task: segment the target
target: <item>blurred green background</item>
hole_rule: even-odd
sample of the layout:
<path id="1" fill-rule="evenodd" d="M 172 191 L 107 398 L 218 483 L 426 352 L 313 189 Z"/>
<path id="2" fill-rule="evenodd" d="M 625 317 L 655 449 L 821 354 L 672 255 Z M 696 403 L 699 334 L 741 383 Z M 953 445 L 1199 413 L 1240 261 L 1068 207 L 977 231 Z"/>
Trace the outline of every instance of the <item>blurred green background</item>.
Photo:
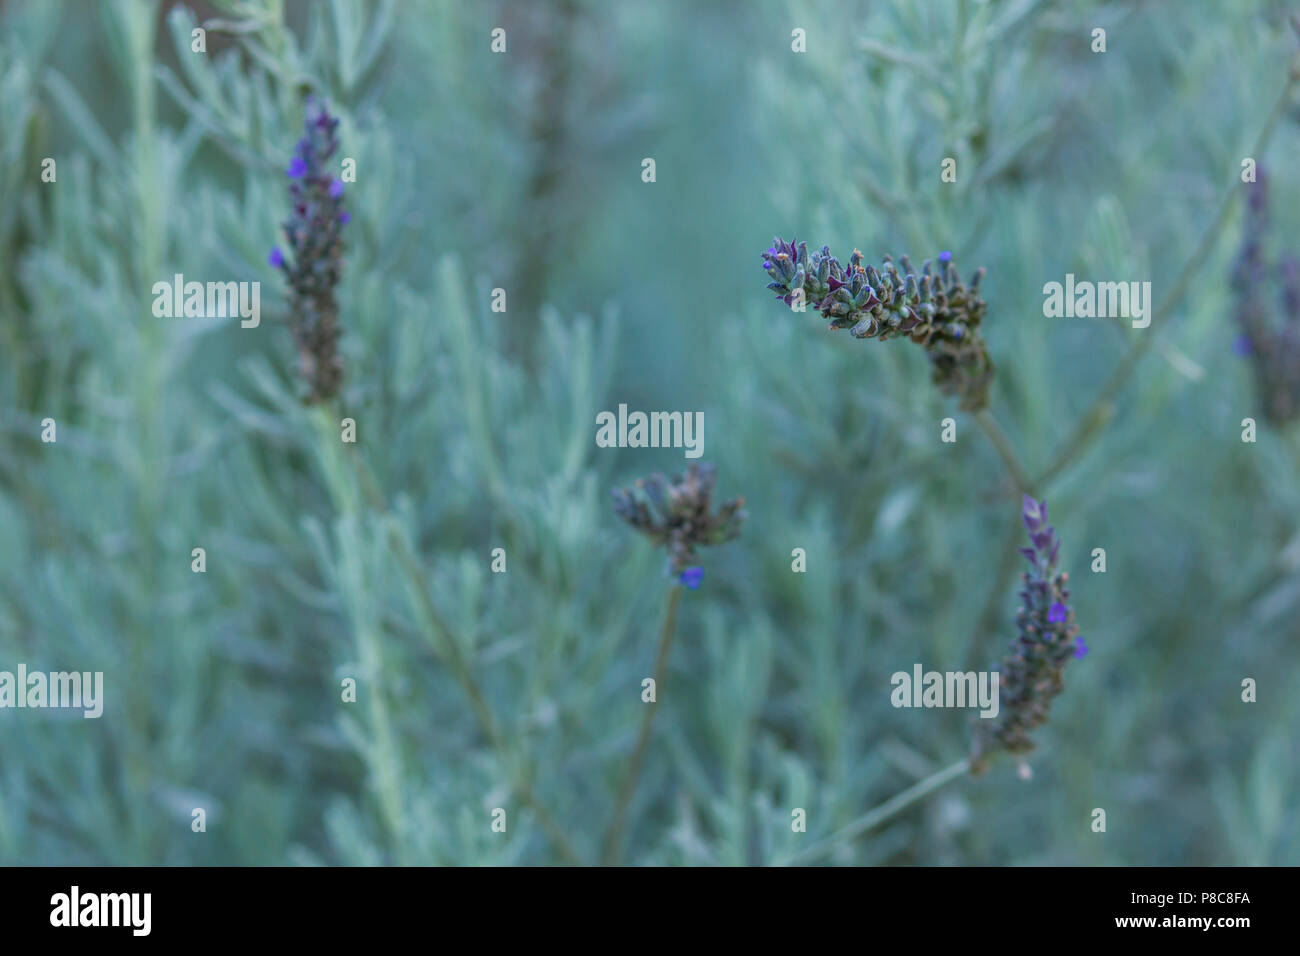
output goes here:
<path id="1" fill-rule="evenodd" d="M 513 782 L 526 777 L 580 857 L 593 860 L 640 720 L 666 589 L 662 556 L 614 518 L 610 489 L 687 464 L 677 449 L 597 449 L 594 414 L 602 409 L 701 410 L 722 496 L 745 495 L 749 521 L 740 540 L 705 552 L 705 585 L 683 599 L 667 694 L 632 808 L 626 862 L 670 865 L 779 863 L 969 750 L 969 711 L 891 708 L 891 672 L 994 666 L 1014 633 L 1017 499 L 976 423 L 933 390 L 921 349 L 854 340 L 772 302 L 758 258 L 776 232 L 868 256 L 952 252 L 963 273 L 987 266 L 985 335 L 998 368 L 991 409 L 1034 475 L 1042 472 L 1138 335 L 1158 336 L 1095 442 L 1045 487 L 1090 656 L 1072 664 L 1024 780 L 1012 761 L 946 788 L 821 860 L 841 864 L 1298 864 L 1300 437 L 1270 428 L 1243 444 L 1240 419 L 1258 414 L 1249 365 L 1232 354 L 1230 264 L 1240 238 L 1241 202 L 1232 206 L 1170 321 L 1147 329 L 1042 316 L 1042 284 L 1065 279 L 1151 280 L 1157 301 L 1195 250 L 1285 83 L 1295 43 L 1282 2 L 623 2 L 171 3 L 0 2 L 0 669 L 103 670 L 106 714 L 96 721 L 37 711 L 0 710 L 0 864 L 548 864 L 563 860 Z M 299 405 L 281 277 L 265 263 L 289 204 L 284 173 L 312 90 L 342 117 L 340 155 L 357 159 L 341 305 L 348 378 L 341 412 L 355 419 L 370 489 L 339 450 L 335 425 Z M 179 271 L 193 281 L 262 281 L 263 324 L 153 317 L 151 285 Z M 1288 107 L 1259 162 L 1271 169 L 1275 236 L 1296 229 L 1297 113 Z M 431 636 L 426 591 L 457 642 L 503 732 L 492 741 Z M 939 420 L 952 415 L 959 441 L 940 443 Z M 958 182 L 939 183 L 945 156 L 958 159 Z M 343 678 L 358 679 L 358 703 L 340 701 Z M 807 550 L 807 574 L 791 573 L 791 549 Z M 1107 549 L 1106 574 L 1088 572 L 1095 547 Z M 808 833 L 790 832 L 794 807 L 808 811 Z M 1259 681 L 1258 703 L 1240 701 L 1245 677 Z M 191 52 L 191 29 L 203 23 L 207 53 Z M 507 574 L 488 570 L 495 547 L 508 553 Z M 207 573 L 191 572 L 192 548 L 206 548 Z M 40 442 L 45 417 L 57 420 L 58 443 Z M 507 833 L 491 832 L 494 807 L 508 810 Z M 1091 52 L 1093 28 L 1107 29 L 1107 52 Z M 1107 833 L 1091 832 L 1094 807 L 1107 810 Z M 42 158 L 57 160 L 57 181 L 41 182 Z M 495 287 L 507 290 L 507 312 L 489 310 Z"/>

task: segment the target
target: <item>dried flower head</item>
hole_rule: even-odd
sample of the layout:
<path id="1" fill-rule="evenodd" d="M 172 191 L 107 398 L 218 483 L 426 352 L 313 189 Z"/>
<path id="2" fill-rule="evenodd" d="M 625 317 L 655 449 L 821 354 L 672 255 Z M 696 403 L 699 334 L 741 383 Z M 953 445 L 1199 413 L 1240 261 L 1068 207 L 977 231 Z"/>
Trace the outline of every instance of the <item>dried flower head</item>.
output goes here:
<path id="1" fill-rule="evenodd" d="M 331 159 L 338 149 L 337 130 L 340 121 L 330 115 L 324 104 L 309 100 L 304 134 L 287 169 L 293 210 L 283 225 L 291 256 L 275 246 L 267 261 L 284 272 L 289 283 L 291 298 L 290 326 L 299 354 L 300 373 L 307 384 L 307 403 L 326 401 L 339 393 L 343 377 L 342 361 L 338 352 L 339 324 L 335 289 L 341 278 L 343 262 L 342 226 L 349 220 L 343 205 L 344 184 L 334 175 Z"/>
<path id="2" fill-rule="evenodd" d="M 648 537 L 656 546 L 665 545 L 670 555 L 669 570 L 690 588 L 697 588 L 703 576 L 703 568 L 697 568 L 699 546 L 720 544 L 738 537 L 746 515 L 743 498 L 738 498 L 720 505 L 716 513 L 710 513 L 716 474 L 715 465 L 705 464 L 690 464 L 685 475 L 676 475 L 670 480 L 657 473 L 638 481 L 632 489 L 616 489 L 613 493 L 615 512 L 633 527 Z"/>
<path id="3" fill-rule="evenodd" d="M 976 412 L 986 406 L 994 368 L 979 330 L 987 305 L 977 294 L 985 270 L 977 270 L 968 285 L 961 282 L 949 252 L 940 253 L 938 266 L 925 260 L 918 275 L 905 255 L 898 262 L 885 255 L 881 269 L 863 263 L 863 255 L 855 249 L 845 267 L 825 248 L 810 254 L 806 242 L 776 240 L 763 255 L 763 266 L 771 280 L 768 285 L 787 306 L 813 305 L 829 321 L 831 329 L 848 329 L 854 337 L 884 340 L 900 334 L 925 348 L 931 360 L 934 381 L 945 394 L 959 397 L 962 408 Z"/>
<path id="4" fill-rule="evenodd" d="M 1067 660 L 1087 653 L 1069 604 L 1068 575 L 1057 571 L 1060 543 L 1053 528 L 1047 524 L 1047 505 L 1025 495 L 1021 514 L 1030 538 L 1030 547 L 1020 549 L 1030 566 L 1022 575 L 1021 605 L 1017 614 L 1017 635 L 1001 665 L 999 717 L 977 721 L 972 760 L 972 773 L 981 773 L 996 752 L 1023 753 L 1034 749 L 1030 732 L 1047 721 L 1051 701 L 1063 688 L 1063 673 Z"/>
<path id="5" fill-rule="evenodd" d="M 1267 177 L 1263 168 L 1258 167 L 1256 182 L 1249 185 L 1242 242 L 1233 270 L 1234 318 L 1240 330 L 1232 346 L 1235 353 L 1251 362 L 1263 416 L 1274 425 L 1284 425 L 1300 416 L 1300 258 L 1284 254 L 1274 268 L 1269 265 L 1264 251 L 1269 229 Z"/>

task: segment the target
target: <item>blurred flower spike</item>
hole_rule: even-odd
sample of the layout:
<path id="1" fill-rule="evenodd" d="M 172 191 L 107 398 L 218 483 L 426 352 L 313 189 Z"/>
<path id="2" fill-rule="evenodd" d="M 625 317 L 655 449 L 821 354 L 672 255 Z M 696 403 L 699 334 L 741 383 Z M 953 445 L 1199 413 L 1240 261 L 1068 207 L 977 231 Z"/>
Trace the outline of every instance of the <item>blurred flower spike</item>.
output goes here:
<path id="1" fill-rule="evenodd" d="M 343 257 L 342 227 L 350 218 L 343 208 L 343 184 L 334 174 L 332 159 L 338 148 L 337 129 L 339 122 L 322 102 L 308 101 L 304 138 L 300 139 L 286 172 L 290 182 L 291 214 L 283 224 L 289 255 L 278 245 L 272 249 L 267 262 L 284 273 L 290 288 L 289 324 L 298 350 L 300 373 L 308 389 L 304 400 L 310 404 L 327 401 L 337 395 L 343 383 L 343 369 L 338 347 L 340 332 L 335 290 L 342 277 Z"/>
<path id="2" fill-rule="evenodd" d="M 713 464 L 691 464 L 684 475 L 676 475 L 670 480 L 657 473 L 637 481 L 634 487 L 613 491 L 614 512 L 635 529 L 648 537 L 653 544 L 667 548 L 669 559 L 669 572 L 688 588 L 697 589 L 703 578 L 703 568 L 699 566 L 698 548 L 724 543 L 738 537 L 747 514 L 743 509 L 744 499 L 739 497 L 722 504 L 711 514 L 716 473 Z"/>
<path id="3" fill-rule="evenodd" d="M 1269 180 L 1262 166 L 1257 169 L 1257 180 L 1249 185 L 1241 246 L 1235 261 L 1231 278 L 1233 293 L 1233 315 L 1239 331 L 1233 342 L 1233 353 L 1249 361 L 1253 369 L 1259 404 L 1265 420 L 1282 427 L 1300 417 L 1300 259 L 1293 254 L 1282 254 L 1271 263 L 1267 254 L 1269 243 Z"/>

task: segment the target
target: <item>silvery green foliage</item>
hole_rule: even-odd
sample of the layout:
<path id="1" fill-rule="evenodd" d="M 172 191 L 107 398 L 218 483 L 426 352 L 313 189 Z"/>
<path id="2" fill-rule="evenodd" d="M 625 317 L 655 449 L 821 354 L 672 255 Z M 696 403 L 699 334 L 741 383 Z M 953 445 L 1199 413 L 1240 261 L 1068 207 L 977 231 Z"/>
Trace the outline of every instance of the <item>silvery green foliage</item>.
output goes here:
<path id="1" fill-rule="evenodd" d="M 559 856 L 511 782 L 520 766 L 580 851 L 591 859 L 639 718 L 660 610 L 663 561 L 609 511 L 610 490 L 681 460 L 594 447 L 595 413 L 617 405 L 703 409 L 724 489 L 746 495 L 745 535 L 708 553 L 708 580 L 683 598 L 668 700 L 632 807 L 626 861 L 641 864 L 777 863 L 967 751 L 969 713 L 892 709 L 887 674 L 917 662 L 985 667 L 1014 635 L 1015 584 L 999 593 L 991 626 L 979 627 L 999 548 L 1022 537 L 992 454 L 974 436 L 940 446 L 933 425 L 949 412 L 918 349 L 867 364 L 860 346 L 779 316 L 755 289 L 752 251 L 776 222 L 841 248 L 947 249 L 998 277 L 997 380 L 990 399 L 1028 460 L 1039 464 L 1122 352 L 1120 333 L 1041 319 L 1041 283 L 1069 272 L 1160 280 L 1176 272 L 1260 122 L 1288 42 L 1262 2 L 1231 18 L 1123 4 L 879 3 L 848 24 L 837 6 L 575 5 L 570 32 L 532 40 L 549 22 L 520 4 L 302 4 L 283 25 L 254 3 L 223 4 L 204 58 L 189 53 L 193 14 L 177 5 L 155 36 L 151 6 L 123 1 L 88 16 L 76 4 L 9 2 L 0 15 L 0 397 L 0 661 L 105 670 L 109 712 L 99 722 L 0 716 L 0 863 L 555 863 Z M 1094 646 L 1038 731 L 1032 784 L 1000 771 L 949 790 L 827 857 L 831 863 L 1277 863 L 1297 860 L 1295 727 L 1300 699 L 1287 630 L 1300 607 L 1297 460 L 1280 441 L 1225 456 L 1203 453 L 1252 398 L 1249 370 L 1224 353 L 1229 242 L 1166 339 L 1207 373 L 1198 385 L 1158 351 L 1118 402 L 1105 440 L 1059 481 L 1050 498 L 1078 613 Z M 335 419 L 301 405 L 280 277 L 265 262 L 284 215 L 284 179 L 309 93 L 327 97 L 358 171 L 339 306 L 348 374 Z M 256 331 L 222 320 L 152 320 L 149 285 L 174 274 L 263 281 L 265 319 Z M 486 739 L 404 566 L 402 541 L 506 732 L 508 753 Z M 1104 844 L 1079 825 L 1098 796 L 1141 825 Z M 546 88 L 571 140 L 561 151 L 527 123 Z M 545 290 L 516 296 L 520 263 L 541 262 Z M 1096 22 L 1112 32 L 1103 71 L 1082 39 Z M 543 48 L 574 56 L 569 80 L 549 78 Z M 490 54 L 488 32 L 501 24 L 520 59 Z M 1260 703 L 1244 706 L 1233 689 L 1241 675 L 1260 679 Z M 40 183 L 32 158 L 58 157 L 58 185 Z M 1300 147 L 1291 124 L 1271 146 L 1280 161 Z M 957 158 L 957 183 L 939 189 L 940 158 Z M 809 54 L 789 52 L 790 26 L 808 29 Z M 637 163 L 657 157 L 660 182 L 641 184 Z M 1087 572 L 1095 546 L 1111 555 L 1106 575 Z M 495 286 L 511 289 L 508 313 L 489 311 Z M 45 416 L 59 421 L 56 445 L 37 440 Z M 192 808 L 208 808 L 208 833 L 190 832 Z M 339 442 L 342 416 L 356 420 L 357 444 Z M 496 806 L 509 810 L 506 835 L 487 826 Z M 793 807 L 807 810 L 809 833 L 791 832 Z M 207 572 L 190 571 L 192 548 L 207 549 Z M 358 680 L 357 703 L 339 700 L 346 677 Z"/>

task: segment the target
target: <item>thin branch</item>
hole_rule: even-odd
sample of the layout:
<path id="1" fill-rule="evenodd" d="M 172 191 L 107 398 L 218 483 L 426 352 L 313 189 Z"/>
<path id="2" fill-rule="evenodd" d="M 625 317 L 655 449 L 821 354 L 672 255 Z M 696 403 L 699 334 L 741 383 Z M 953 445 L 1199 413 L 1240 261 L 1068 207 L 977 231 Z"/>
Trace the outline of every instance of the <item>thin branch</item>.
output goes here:
<path id="1" fill-rule="evenodd" d="M 968 773 L 971 761 L 964 759 L 920 781 L 889 800 L 873 809 L 814 846 L 798 853 L 784 861 L 779 865 L 798 865 L 812 862 L 880 825 L 949 782 Z"/>
<path id="2" fill-rule="evenodd" d="M 606 835 L 603 863 L 608 866 L 617 864 L 626 823 L 626 817 L 638 780 L 651 737 L 652 724 L 658 709 L 666 675 L 667 661 L 676 630 L 676 615 L 683 589 L 681 585 L 674 585 L 669 591 L 654 670 L 655 702 L 645 709 L 636 743 L 618 797 L 614 813 Z"/>
<path id="3" fill-rule="evenodd" d="M 1023 532 L 1018 518 L 1011 526 L 999 553 L 999 560 L 984 605 L 967 644 L 968 661 L 974 667 L 986 636 L 994 630 L 1013 576 L 1018 552 L 1017 544 Z"/>
<path id="4" fill-rule="evenodd" d="M 1141 359 L 1155 341 L 1157 330 L 1153 328 L 1139 337 L 1103 386 L 1093 403 L 1082 416 L 1053 461 L 1035 483 L 1040 487 L 1045 486 L 1063 471 L 1073 460 L 1084 452 L 1113 416 L 1115 401 L 1135 371 Z M 1233 181 L 1225 189 L 1214 217 L 1175 282 L 1152 313 L 1151 322 L 1153 326 L 1162 323 L 1179 304 L 1215 243 L 1240 192 L 1239 183 Z M 1257 157 L 1262 154 L 1279 121 L 1286 111 L 1297 77 L 1292 71 L 1256 140 L 1250 155 Z"/>
<path id="5" fill-rule="evenodd" d="M 951 90 L 951 85 L 947 77 L 933 66 L 923 57 L 879 43 L 869 38 L 864 38 L 859 41 L 859 49 L 887 63 L 910 68 L 926 77 L 943 90 Z"/>
<path id="6" fill-rule="evenodd" d="M 1033 483 L 1028 473 L 1022 464 L 1010 440 L 989 411 L 985 409 L 976 413 L 974 417 L 997 451 L 1009 475 L 1019 491 L 1023 494 L 1032 494 Z"/>

